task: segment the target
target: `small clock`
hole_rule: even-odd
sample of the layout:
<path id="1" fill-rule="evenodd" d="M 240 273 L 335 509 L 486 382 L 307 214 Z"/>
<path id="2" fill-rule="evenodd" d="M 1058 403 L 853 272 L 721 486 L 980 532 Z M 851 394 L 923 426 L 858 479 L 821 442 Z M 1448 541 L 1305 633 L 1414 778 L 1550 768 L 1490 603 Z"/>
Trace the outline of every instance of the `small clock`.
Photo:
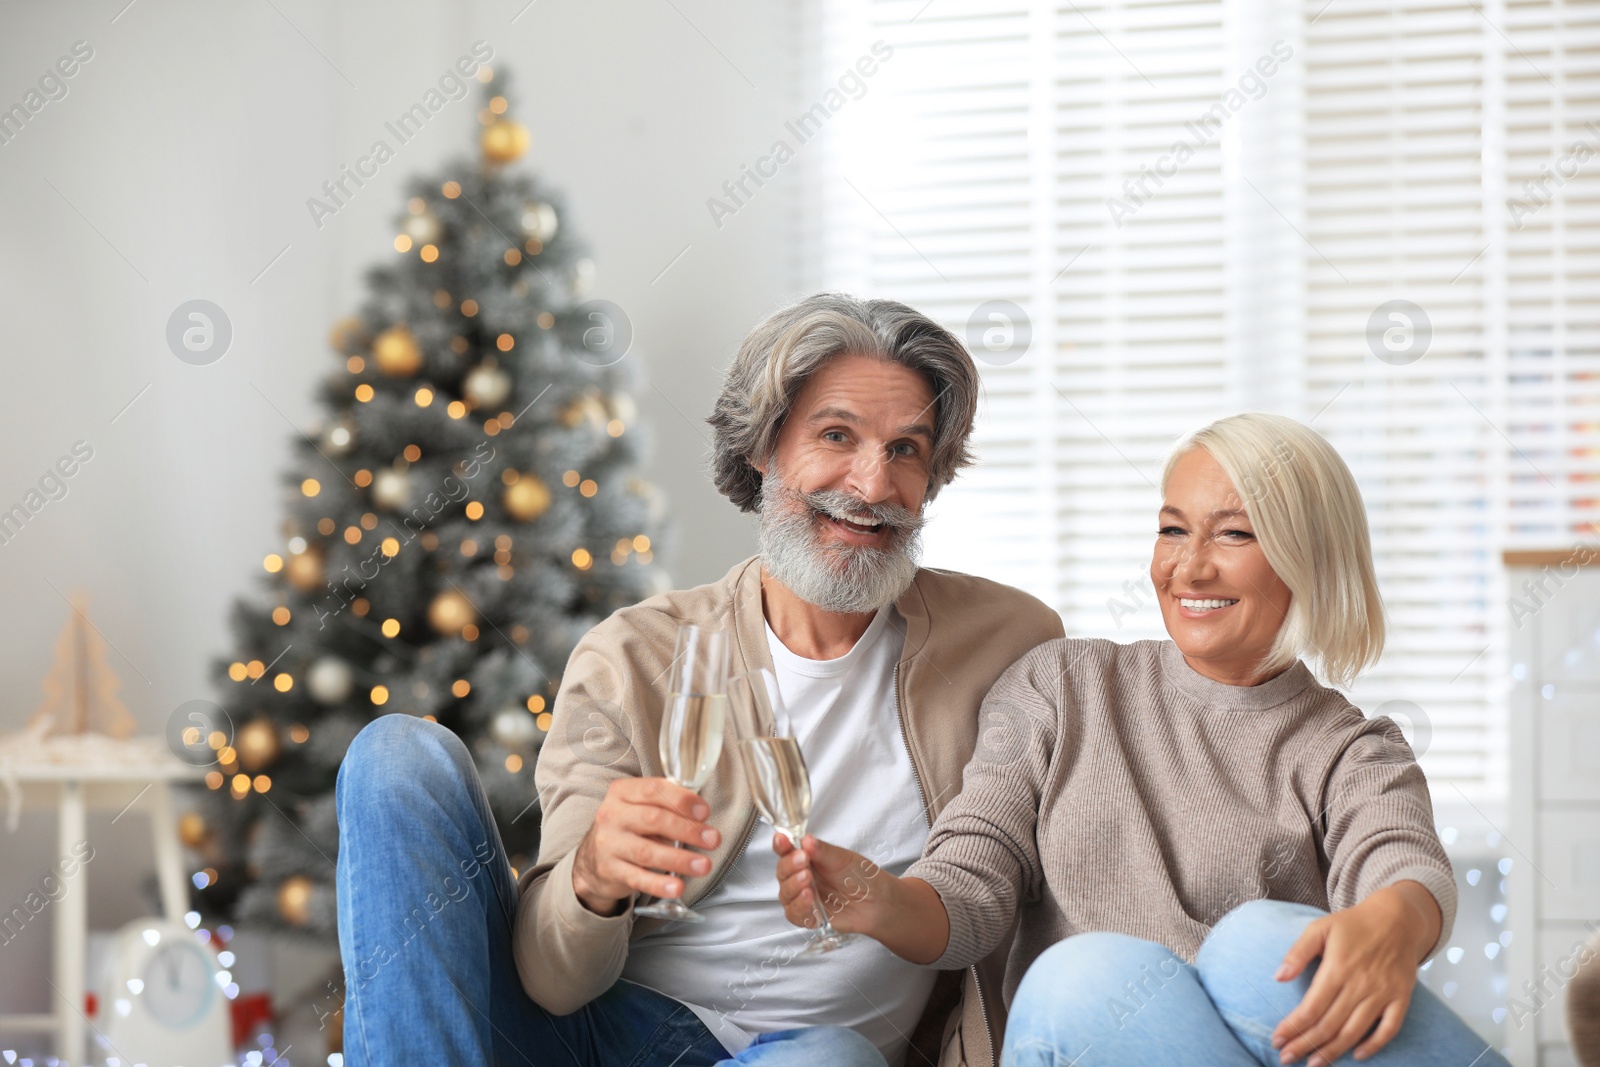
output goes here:
<path id="1" fill-rule="evenodd" d="M 233 1063 L 229 1002 L 222 989 L 228 979 L 209 946 L 201 943 L 191 928 L 167 920 L 145 919 L 131 922 L 116 933 L 106 968 L 100 1001 L 102 1022 L 98 1028 L 108 1044 L 103 1054 L 116 1057 L 124 1064 L 171 1065 L 175 1067 L 224 1067 Z"/>

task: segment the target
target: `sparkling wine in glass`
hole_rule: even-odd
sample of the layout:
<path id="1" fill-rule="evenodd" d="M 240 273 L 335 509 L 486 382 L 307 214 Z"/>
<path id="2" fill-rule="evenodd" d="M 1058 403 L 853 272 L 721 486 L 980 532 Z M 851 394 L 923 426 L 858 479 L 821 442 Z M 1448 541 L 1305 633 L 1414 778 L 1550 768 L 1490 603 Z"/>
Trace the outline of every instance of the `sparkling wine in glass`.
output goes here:
<path id="1" fill-rule="evenodd" d="M 675 784 L 697 792 L 710 777 L 721 754 L 726 717 L 728 661 L 726 632 L 686 623 L 679 628 L 669 684 L 669 699 L 661 721 L 659 751 L 665 776 Z M 662 898 L 636 908 L 636 914 L 647 917 L 699 923 L 705 918 L 674 899 Z"/>
<path id="2" fill-rule="evenodd" d="M 805 833 L 812 806 L 812 789 L 803 753 L 781 699 L 774 675 L 764 667 L 746 674 L 752 710 L 741 714 L 739 747 L 754 800 L 764 817 L 798 849 Z M 800 954 L 811 955 L 830 952 L 857 939 L 857 934 L 841 934 L 832 927 L 813 884 L 813 911 L 819 927 Z"/>

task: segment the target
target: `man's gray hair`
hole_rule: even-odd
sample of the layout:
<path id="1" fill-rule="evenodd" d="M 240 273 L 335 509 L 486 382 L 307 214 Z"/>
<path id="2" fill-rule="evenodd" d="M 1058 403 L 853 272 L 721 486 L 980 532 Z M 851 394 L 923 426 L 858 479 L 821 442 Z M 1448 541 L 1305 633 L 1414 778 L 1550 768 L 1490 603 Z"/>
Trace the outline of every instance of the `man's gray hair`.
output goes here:
<path id="1" fill-rule="evenodd" d="M 783 422 L 805 382 L 830 359 L 845 354 L 872 356 L 898 363 L 924 375 L 933 393 L 934 427 L 926 499 L 931 501 L 959 470 L 975 461 L 968 447 L 977 405 L 980 380 L 974 362 L 959 339 L 944 327 L 905 304 L 885 299 L 864 300 L 840 293 L 816 293 L 773 314 L 749 333 L 725 373 L 723 387 L 708 422 L 714 429 L 712 468 L 714 483 L 742 511 L 758 510 L 762 475 L 751 463 L 771 457 Z"/>

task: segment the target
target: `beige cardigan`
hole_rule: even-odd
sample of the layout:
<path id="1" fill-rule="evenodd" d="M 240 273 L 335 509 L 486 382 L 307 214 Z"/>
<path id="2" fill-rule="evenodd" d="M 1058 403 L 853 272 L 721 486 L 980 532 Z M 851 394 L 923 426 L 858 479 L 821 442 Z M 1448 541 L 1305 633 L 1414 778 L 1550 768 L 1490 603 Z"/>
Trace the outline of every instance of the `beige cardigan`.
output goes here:
<path id="1" fill-rule="evenodd" d="M 604 992 L 620 977 L 631 938 L 659 928 L 659 920 L 636 919 L 631 904 L 620 916 L 602 917 L 583 908 L 572 888 L 572 859 L 610 782 L 618 777 L 662 775 L 656 742 L 677 626 L 685 622 L 716 623 L 732 630 L 731 669 L 738 673 L 771 664 L 764 628 L 759 558 L 751 556 L 714 583 L 655 596 L 617 612 L 585 634 L 571 655 L 554 704 L 552 727 L 539 756 L 534 778 L 543 812 L 539 861 L 521 876 L 513 951 L 523 987 L 533 1000 L 554 1014 L 569 1014 Z M 962 769 L 975 748 L 980 705 L 995 680 L 1027 651 L 1064 633 L 1055 611 L 1021 591 L 981 578 L 923 567 L 895 605 L 908 627 L 895 681 L 900 724 L 930 824 L 960 788 Z M 1000 987 L 1007 954 L 1003 946 L 967 970 L 961 1006 L 942 1030 L 940 1064 L 991 1065 L 1003 1027 Z M 712 810 L 708 821 L 723 834 L 708 876 L 688 879 L 684 899 L 690 906 L 718 884 L 754 832 L 757 814 L 735 760 L 725 757 L 701 792 Z M 928 1010 L 943 1010 L 937 992 Z"/>

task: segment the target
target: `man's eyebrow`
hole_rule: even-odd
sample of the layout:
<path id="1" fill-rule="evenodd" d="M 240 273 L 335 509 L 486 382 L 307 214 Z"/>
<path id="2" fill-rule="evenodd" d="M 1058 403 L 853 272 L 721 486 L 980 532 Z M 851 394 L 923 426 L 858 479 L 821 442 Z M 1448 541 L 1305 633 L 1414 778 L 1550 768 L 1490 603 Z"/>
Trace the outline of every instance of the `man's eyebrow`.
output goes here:
<path id="1" fill-rule="evenodd" d="M 860 425 L 863 421 L 859 416 L 847 409 L 833 406 L 820 409 L 812 414 L 807 421 L 813 423 L 837 420 L 847 422 L 853 425 Z M 934 435 L 931 427 L 925 423 L 919 422 L 902 426 L 897 432 L 903 435 L 919 435 L 932 440 Z"/>

